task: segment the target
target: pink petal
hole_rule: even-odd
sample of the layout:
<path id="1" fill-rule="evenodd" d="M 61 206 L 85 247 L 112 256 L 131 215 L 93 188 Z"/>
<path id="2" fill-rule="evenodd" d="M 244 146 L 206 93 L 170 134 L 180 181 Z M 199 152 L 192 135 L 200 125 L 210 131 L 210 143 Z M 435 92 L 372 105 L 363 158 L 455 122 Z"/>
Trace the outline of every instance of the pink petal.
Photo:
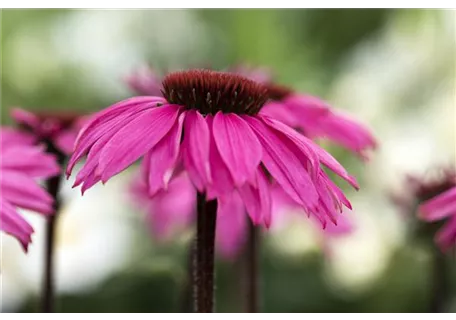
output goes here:
<path id="1" fill-rule="evenodd" d="M 136 118 L 139 113 L 151 108 L 155 108 L 159 103 L 163 103 L 164 99 L 153 97 L 134 97 L 120 102 L 104 110 L 99 112 L 92 116 L 85 123 L 82 129 L 80 130 L 74 146 L 74 152 L 71 157 L 66 172 L 67 176 L 69 176 L 74 166 L 88 151 L 93 144 L 102 137 L 106 135 L 111 137 L 130 121 Z"/>
<path id="2" fill-rule="evenodd" d="M 351 210 L 352 208 L 352 206 L 350 202 L 340 188 L 325 174 L 324 173 L 325 181 L 330 191 L 332 192 L 336 199 L 346 207 Z"/>
<path id="3" fill-rule="evenodd" d="M 352 233 L 354 229 L 354 227 L 353 223 L 346 214 L 341 214 L 337 216 L 337 225 L 331 223 L 327 225 L 323 232 L 326 237 L 336 237 L 346 235 Z"/>
<path id="4" fill-rule="evenodd" d="M 309 208 L 313 207 L 317 204 L 318 198 L 318 194 L 315 188 L 312 180 L 306 168 L 301 161 L 306 158 L 302 153 L 300 160 L 295 153 L 297 148 L 295 144 L 284 136 L 279 135 L 257 119 L 252 117 L 244 116 L 244 119 L 251 125 L 263 147 L 263 157 L 262 161 L 265 167 L 277 182 L 292 199 L 298 203 L 304 205 Z"/>
<path id="5" fill-rule="evenodd" d="M 180 106 L 174 105 L 166 105 L 158 108 L 152 108 L 146 111 L 127 124 L 114 135 L 107 143 L 101 152 L 98 169 L 103 182 L 122 171 L 146 153 L 160 141 L 169 131 L 175 123 L 179 113 Z"/>
<path id="6" fill-rule="evenodd" d="M 434 221 L 439 220 L 454 214 L 456 215 L 456 186 L 445 192 L 425 202 L 421 205 L 419 209 L 420 213 L 420 217 L 426 221 Z"/>
<path id="7" fill-rule="evenodd" d="M 19 145 L 30 145 L 35 143 L 36 139 L 33 135 L 14 129 L 6 127 L 1 127 L 0 132 L 0 145 L 3 153 L 7 148 L 13 147 Z"/>
<path id="8" fill-rule="evenodd" d="M 26 252 L 31 241 L 31 236 L 34 231 L 32 227 L 17 213 L 16 209 L 2 198 L 0 198 L 0 229 L 16 238 L 21 244 Z"/>
<path id="9" fill-rule="evenodd" d="M 55 156 L 44 152 L 43 148 L 37 146 L 17 145 L 5 149 L 7 150 L 2 150 L 0 166 L 1 166 L 2 170 L 16 170 L 34 178 L 46 178 L 60 174 L 60 166 L 57 164 Z"/>
<path id="10" fill-rule="evenodd" d="M 322 123 L 321 129 L 326 137 L 353 151 L 358 152 L 368 148 L 375 148 L 377 143 L 375 139 L 369 130 L 361 124 L 344 115 L 333 113 Z"/>
<path id="11" fill-rule="evenodd" d="M 182 129 L 185 113 L 182 113 L 176 122 L 173 127 L 162 140 L 149 151 L 146 155 L 143 162 L 145 166 L 148 166 L 148 182 L 150 195 L 154 194 L 159 190 L 166 187 L 171 176 L 171 172 L 175 165 L 178 157 L 182 133 Z"/>
<path id="12" fill-rule="evenodd" d="M 213 199 L 221 196 L 228 193 L 232 193 L 235 186 L 230 172 L 228 168 L 222 158 L 220 154 L 216 145 L 213 133 L 213 118 L 210 114 L 206 118 L 206 120 L 210 129 L 210 143 L 209 158 L 211 177 L 211 183 L 208 187 L 207 194 L 208 199 Z"/>
<path id="13" fill-rule="evenodd" d="M 272 101 L 265 104 L 260 113 L 261 115 L 265 115 L 273 119 L 278 120 L 291 127 L 299 129 L 307 135 L 310 134 L 311 136 L 316 125 L 330 113 L 330 109 L 323 101 L 318 98 L 310 96 L 292 95 L 279 102 Z"/>
<path id="14" fill-rule="evenodd" d="M 243 204 L 237 193 L 233 193 L 231 194 L 227 194 L 219 198 L 218 197 L 217 215 L 216 238 L 216 246 L 222 256 L 227 259 L 234 259 L 241 250 L 246 239 L 247 221 Z"/>
<path id="15" fill-rule="evenodd" d="M 53 198 L 33 180 L 33 179 L 22 173 L 6 170 L 2 170 L 2 174 L 0 178 L 0 184 L 3 198 L 13 205 L 45 214 L 53 213 Z"/>
<path id="16" fill-rule="evenodd" d="M 198 112 L 194 110 L 190 110 L 186 112 L 184 124 L 184 137 L 182 145 L 182 155 L 185 167 L 192 181 L 200 192 L 211 182 L 211 175 L 209 161 L 209 155 L 210 133 L 208 125 L 202 115 Z"/>
<path id="17" fill-rule="evenodd" d="M 456 245 L 456 215 L 452 217 L 436 235 L 435 240 L 441 249 L 441 250 L 445 252 L 447 251 L 452 247 Z"/>
<path id="18" fill-rule="evenodd" d="M 221 157 L 229 170 L 234 181 L 237 186 L 244 184 L 250 177 L 252 177 L 262 158 L 262 147 L 252 130 L 244 120 L 237 115 L 232 113 L 226 114 L 219 112 L 214 116 L 212 130 L 215 143 Z"/>
<path id="19" fill-rule="evenodd" d="M 11 118 L 19 124 L 22 124 L 35 130 L 37 130 L 40 126 L 41 122 L 39 118 L 34 114 L 20 108 L 13 108 L 11 111 Z"/>
<path id="20" fill-rule="evenodd" d="M 273 119 L 263 117 L 263 119 L 267 124 L 283 133 L 299 146 L 301 150 L 306 151 L 306 156 L 311 156 L 312 153 L 304 149 L 305 146 L 313 152 L 313 154 L 316 154 L 322 164 L 326 166 L 334 172 L 353 186 L 354 188 L 359 189 L 359 187 L 354 177 L 350 176 L 343 166 L 331 155 L 325 150 L 303 135 L 293 132 L 293 130 L 285 125 Z"/>
<path id="21" fill-rule="evenodd" d="M 295 146 L 292 147 L 292 149 L 296 149 L 296 147 L 300 150 L 296 153 L 301 157 L 308 159 L 310 166 L 307 168 L 312 171 L 312 175 L 315 179 L 317 177 L 317 173 L 320 166 L 320 161 L 317 154 L 313 149 L 313 142 L 309 142 L 309 140 L 302 139 L 304 136 L 298 133 L 293 129 L 286 125 L 274 119 L 270 118 L 266 116 L 260 117 L 264 123 L 268 126 L 286 136 L 286 138 L 291 140 Z"/>
<path id="22" fill-rule="evenodd" d="M 76 187 L 83 183 L 85 183 L 85 187 L 82 193 L 87 189 L 89 184 L 93 185 L 92 183 L 96 180 L 100 181 L 101 179 L 99 175 L 96 175 L 96 170 L 99 164 L 99 160 L 102 150 L 106 144 L 112 137 L 108 135 L 105 135 L 99 139 L 91 148 L 88 155 L 85 163 L 81 170 L 77 174 L 73 187 Z M 90 182 L 86 183 L 84 182 L 89 178 Z"/>
<path id="23" fill-rule="evenodd" d="M 269 228 L 271 221 L 271 197 L 268 182 L 266 177 L 261 170 L 258 170 L 256 176 L 256 182 L 257 188 L 249 184 L 246 184 L 239 189 L 239 193 L 243 201 L 247 211 L 253 223 L 257 225 L 264 223 Z"/>

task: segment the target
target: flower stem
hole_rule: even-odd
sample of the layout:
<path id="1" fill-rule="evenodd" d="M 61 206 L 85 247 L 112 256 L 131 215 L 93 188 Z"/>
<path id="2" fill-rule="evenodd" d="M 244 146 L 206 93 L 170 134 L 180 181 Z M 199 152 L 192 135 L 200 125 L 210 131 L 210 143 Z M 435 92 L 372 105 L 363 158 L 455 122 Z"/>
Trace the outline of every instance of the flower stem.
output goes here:
<path id="1" fill-rule="evenodd" d="M 217 203 L 215 200 L 207 202 L 205 194 L 198 193 L 197 198 L 197 233 L 196 237 L 193 263 L 194 263 L 193 287 L 194 303 L 195 312 L 204 313 L 208 313 L 213 312 L 214 308 L 214 251 L 215 239 L 216 221 Z"/>
<path id="2" fill-rule="evenodd" d="M 193 312 L 192 299 L 192 294 L 193 272 L 194 274 L 193 267 L 194 251 L 195 247 L 192 243 L 188 248 L 187 257 L 187 263 L 185 271 L 186 271 L 185 278 L 183 283 L 180 301 L 180 313 L 189 313 Z"/>
<path id="3" fill-rule="evenodd" d="M 245 311 L 247 313 L 257 313 L 259 310 L 259 292 L 258 288 L 259 284 L 258 277 L 259 277 L 258 266 L 260 237 L 258 228 L 254 226 L 252 222 L 248 218 L 248 237 L 244 255 L 245 280 L 244 280 L 246 288 Z"/>
<path id="4" fill-rule="evenodd" d="M 448 272 L 446 264 L 446 257 L 438 248 L 434 248 L 432 272 L 431 296 L 430 313 L 441 313 L 445 312 L 445 306 L 448 301 L 450 290 L 449 285 Z"/>
<path id="5" fill-rule="evenodd" d="M 46 186 L 49 193 L 54 198 L 54 213 L 50 216 L 47 219 L 45 227 L 45 245 L 44 268 L 44 277 L 42 285 L 42 290 L 41 313 L 50 313 L 54 312 L 54 256 L 55 232 L 60 204 L 60 200 L 58 196 L 58 192 L 60 188 L 60 176 L 58 175 L 48 179 L 46 182 Z M 48 152 L 55 154 L 57 156 L 57 160 L 62 169 L 65 159 L 65 155 L 64 155 L 54 147 L 52 143 L 48 143 Z"/>

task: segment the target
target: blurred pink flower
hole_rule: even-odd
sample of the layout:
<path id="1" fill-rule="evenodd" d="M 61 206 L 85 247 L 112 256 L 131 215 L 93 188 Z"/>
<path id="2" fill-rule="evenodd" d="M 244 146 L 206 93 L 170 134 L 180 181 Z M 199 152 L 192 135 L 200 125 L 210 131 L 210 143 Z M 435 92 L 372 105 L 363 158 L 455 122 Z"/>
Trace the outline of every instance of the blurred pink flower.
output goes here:
<path id="1" fill-rule="evenodd" d="M 161 190 L 166 190 L 178 172 L 185 171 L 194 187 L 200 192 L 205 193 L 208 200 L 218 199 L 218 211 L 222 218 L 225 206 L 239 200 L 254 223 L 269 226 L 271 222 L 271 199 L 270 190 L 271 182 L 275 181 L 293 200 L 307 212 L 317 216 L 324 226 L 328 220 L 334 223 L 343 206 L 350 207 L 348 200 L 322 169 L 323 164 L 357 189 L 357 182 L 331 155 L 307 138 L 284 124 L 259 112 L 267 99 L 267 91 L 264 86 L 238 75 L 204 70 L 192 70 L 169 74 L 163 81 L 163 92 L 165 97 L 136 97 L 122 101 L 94 115 L 80 132 L 66 174 L 71 175 L 74 165 L 87 154 L 87 161 L 76 177 L 75 187 L 82 184 L 83 192 L 100 181 L 104 183 L 143 156 L 143 175 L 151 197 Z"/>
<path id="2" fill-rule="evenodd" d="M 446 251 L 456 244 L 456 185 L 450 189 L 421 204 L 419 208 L 419 216 L 425 221 L 432 222 L 448 218 L 449 221 L 444 226 L 436 235 L 435 239 L 437 243 L 443 251 Z"/>
<path id="3" fill-rule="evenodd" d="M 52 142 L 57 149 L 64 154 L 70 154 L 73 150 L 73 146 L 79 130 L 86 119 L 76 114 L 70 113 L 61 113 L 57 112 L 53 113 L 34 113 L 18 108 L 14 108 L 11 112 L 12 117 L 24 130 L 32 133 L 41 142 L 47 141 Z"/>
<path id="4" fill-rule="evenodd" d="M 180 231 L 186 229 L 194 223 L 196 215 L 196 196 L 197 192 L 186 173 L 182 173 L 171 180 L 167 189 L 158 191 L 154 196 L 150 196 L 147 185 L 143 178 L 135 179 L 132 184 L 132 195 L 139 208 L 146 212 L 146 217 L 152 236 L 159 241 L 168 241 Z M 224 197 L 219 203 L 216 231 L 216 243 L 217 249 L 223 258 L 230 259 L 234 258 L 238 253 L 245 239 L 245 233 L 246 219 L 244 206 L 240 197 L 234 193 L 229 197 Z"/>
<path id="5" fill-rule="evenodd" d="M 267 115 L 281 121 L 289 126 L 297 129 L 302 133 L 312 139 L 319 138 L 325 138 L 348 149 L 360 155 L 363 159 L 367 158 L 366 150 L 376 148 L 376 142 L 370 130 L 350 117 L 336 111 L 325 102 L 319 98 L 308 95 L 296 93 L 287 88 L 273 84 L 267 84 L 270 100 L 261 111 L 261 114 Z"/>
<path id="6" fill-rule="evenodd" d="M 143 95 L 158 96 L 162 96 L 162 77 L 158 75 L 152 68 L 145 66 L 134 73 L 126 77 L 125 80 L 129 87 L 137 93 Z"/>
<path id="7" fill-rule="evenodd" d="M 427 237 L 429 230 L 434 235 L 435 229 L 425 227 L 431 223 L 448 218 L 449 222 L 435 235 L 435 241 L 444 252 L 456 244 L 456 173 L 453 168 L 447 168 L 443 167 L 436 171 L 430 172 L 432 177 L 424 177 L 406 176 L 403 191 L 392 194 L 392 199 L 404 215 L 405 217 L 409 217 L 416 212 L 418 206 L 418 218 L 427 223 L 415 223 L 419 230 L 424 229 Z M 413 219 L 411 221 L 419 222 Z"/>
<path id="8" fill-rule="evenodd" d="M 11 129 L 1 127 L 1 145 L 0 166 L 1 171 L 0 184 L 1 193 L 0 200 L 1 205 L 0 212 L 0 229 L 18 239 L 26 251 L 31 240 L 32 228 L 21 216 L 17 211 L 17 207 L 38 212 L 47 215 L 53 213 L 53 199 L 46 191 L 37 184 L 36 179 L 43 178 L 47 178 L 58 174 L 60 170 L 54 155 L 46 154 L 41 146 L 36 146 L 32 145 L 34 137 L 21 132 L 17 132 Z"/>

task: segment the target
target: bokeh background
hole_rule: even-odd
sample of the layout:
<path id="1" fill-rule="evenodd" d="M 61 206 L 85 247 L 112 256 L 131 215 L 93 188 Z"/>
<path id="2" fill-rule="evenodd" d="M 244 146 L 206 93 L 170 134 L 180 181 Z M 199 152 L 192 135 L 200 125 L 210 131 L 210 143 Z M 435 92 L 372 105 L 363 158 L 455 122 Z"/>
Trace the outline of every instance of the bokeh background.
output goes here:
<path id="1" fill-rule="evenodd" d="M 162 72 L 191 67 L 225 68 L 240 63 L 269 68 L 276 80 L 299 91 L 318 95 L 371 127 L 381 145 L 366 164 L 339 147 L 322 142 L 359 180 L 362 189 L 358 192 L 346 189 L 355 209 L 348 213 L 357 227 L 351 235 L 323 241 L 321 232 L 305 218 L 292 217 L 265 233 L 261 259 L 262 285 L 262 309 L 268 312 L 421 312 L 429 310 L 432 281 L 432 250 L 409 233 L 409 219 L 394 206 L 390 195 L 408 192 L 402 181 L 406 174 L 426 175 L 437 166 L 455 166 L 455 29 L 455 11 L 429 10 L 3 10 L 1 14 L 2 40 L 1 123 L 10 125 L 9 109 L 15 105 L 31 110 L 74 110 L 91 113 L 134 94 L 124 83 L 125 76 L 147 64 Z M 192 235 L 190 231 L 182 233 L 171 242 L 160 243 L 151 239 L 142 213 L 135 209 L 126 190 L 135 171 L 133 167 L 103 186 L 94 187 L 81 199 L 79 190 L 71 190 L 71 180 L 61 190 L 64 203 L 58 228 L 56 266 L 57 270 L 58 312 L 178 312 L 183 302 L 182 289 L 186 278 L 187 248 Z M 43 217 L 27 213 L 36 230 L 29 253 L 25 255 L 16 241 L 2 234 L 1 278 L 1 311 L 32 312 L 38 310 L 43 251 Z M 217 267 L 217 311 L 242 311 L 238 261 L 219 261 Z M 454 292 L 446 307 L 448 311 L 456 312 L 456 271 L 455 254 L 449 254 L 448 267 L 454 276 L 448 280 Z"/>

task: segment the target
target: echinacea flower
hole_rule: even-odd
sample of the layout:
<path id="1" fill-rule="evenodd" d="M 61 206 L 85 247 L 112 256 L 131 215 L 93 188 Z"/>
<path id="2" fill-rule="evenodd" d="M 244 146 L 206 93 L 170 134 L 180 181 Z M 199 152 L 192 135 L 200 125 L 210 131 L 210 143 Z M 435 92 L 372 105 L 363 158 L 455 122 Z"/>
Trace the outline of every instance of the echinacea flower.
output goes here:
<path id="1" fill-rule="evenodd" d="M 33 229 L 27 222 L 18 212 L 18 208 L 28 209 L 46 215 L 53 214 L 53 199 L 44 189 L 39 186 L 36 180 L 42 178 L 47 178 L 56 175 L 60 171 L 58 165 L 54 156 L 45 153 L 42 147 L 32 145 L 34 137 L 28 135 L 8 128 L 1 128 L 1 137 L 0 146 L 2 151 L 0 157 L 0 167 L 1 171 L 0 184 L 1 193 L 0 200 L 0 221 L 1 219 L 0 229 L 18 239 L 26 251 L 31 240 L 31 236 Z"/>
<path id="2" fill-rule="evenodd" d="M 145 95 L 158 96 L 162 96 L 161 87 L 162 77 L 157 74 L 152 68 L 145 66 L 134 73 L 126 77 L 125 80 L 130 88 L 139 94 Z"/>
<path id="3" fill-rule="evenodd" d="M 431 222 L 448 219 L 445 225 L 435 236 L 435 240 L 441 249 L 445 252 L 456 244 L 456 185 L 450 189 L 421 204 L 419 210 L 420 216 L 424 221 Z"/>
<path id="4" fill-rule="evenodd" d="M 363 158 L 367 158 L 366 150 L 376 148 L 376 142 L 371 132 L 364 126 L 350 117 L 332 109 L 326 102 L 317 97 L 297 93 L 289 88 L 279 85 L 270 83 L 266 85 L 271 101 L 265 105 L 261 112 L 263 114 L 274 118 L 298 130 L 311 139 L 320 138 L 325 138 L 344 147 L 349 150 L 358 154 Z"/>
<path id="5" fill-rule="evenodd" d="M 331 155 L 310 140 L 293 129 L 271 117 L 259 113 L 268 98 L 266 88 L 262 85 L 238 75 L 204 70 L 191 70 L 168 74 L 163 81 L 163 97 L 147 96 L 131 98 L 120 102 L 94 115 L 82 129 L 77 139 L 74 152 L 66 169 L 69 176 L 75 164 L 87 154 L 86 163 L 76 177 L 75 187 L 82 184 L 83 192 L 100 181 L 104 183 L 142 157 L 144 177 L 150 196 L 167 188 L 177 174 L 183 171 L 187 173 L 194 188 L 201 193 L 205 193 L 207 200 L 218 200 L 218 211 L 222 211 L 225 205 L 231 205 L 234 199 L 239 199 L 254 223 L 270 225 L 271 205 L 270 188 L 272 182 L 276 183 L 307 212 L 314 215 L 325 225 L 329 221 L 336 223 L 343 206 L 350 208 L 350 204 L 342 192 L 330 179 L 323 169 L 324 165 L 358 189 L 356 181 Z"/>
<path id="6" fill-rule="evenodd" d="M 446 251 L 456 244 L 456 172 L 452 169 L 444 168 L 429 178 L 422 178 L 411 176 L 407 176 L 405 186 L 407 191 L 393 195 L 393 200 L 398 207 L 408 216 L 412 213 L 416 213 L 418 206 L 418 217 L 424 222 L 415 223 L 415 227 L 420 233 L 425 235 L 432 234 L 436 232 L 435 226 L 440 227 L 439 221 L 448 219 L 445 225 L 435 234 L 435 241 L 442 251 Z"/>
<path id="7" fill-rule="evenodd" d="M 73 150 L 73 146 L 79 130 L 85 120 L 85 118 L 73 113 L 50 112 L 46 113 L 34 113 L 18 108 L 14 108 L 11 113 L 11 116 L 23 130 L 31 133 L 41 142 L 51 142 L 58 151 L 66 155 L 70 154 Z"/>

